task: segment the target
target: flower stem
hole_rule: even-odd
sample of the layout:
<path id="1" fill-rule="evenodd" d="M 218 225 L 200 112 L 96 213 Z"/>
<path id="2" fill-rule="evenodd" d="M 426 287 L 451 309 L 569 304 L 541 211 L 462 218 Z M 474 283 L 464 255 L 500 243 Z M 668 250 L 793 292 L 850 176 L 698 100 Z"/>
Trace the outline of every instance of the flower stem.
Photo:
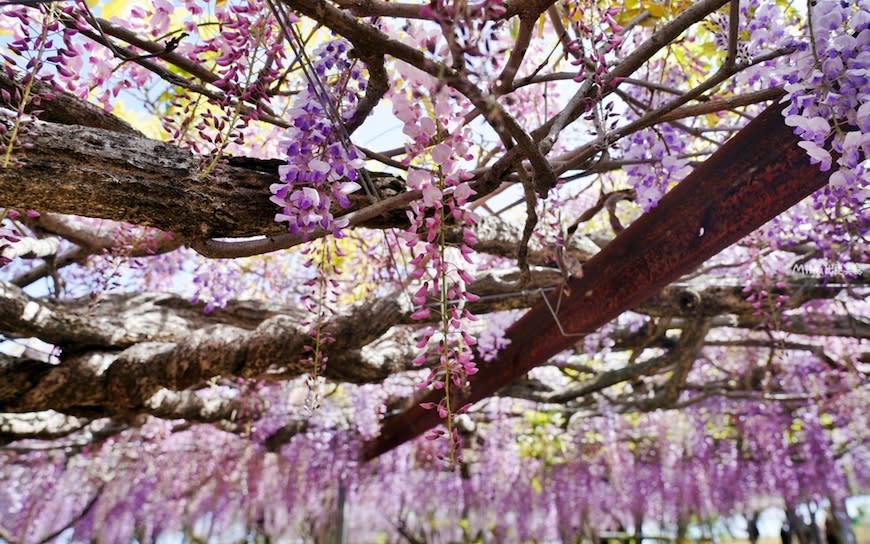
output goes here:
<path id="1" fill-rule="evenodd" d="M 445 209 L 446 205 L 444 193 L 445 187 L 443 174 L 439 167 L 438 184 L 441 195 L 441 204 L 438 211 L 439 215 L 439 231 L 438 235 L 439 251 L 439 264 L 441 275 L 439 287 L 442 337 L 441 341 L 443 351 L 441 355 L 444 367 L 444 386 L 446 418 L 446 424 L 448 436 L 450 453 L 449 458 L 451 467 L 455 467 L 458 463 L 457 454 L 458 445 L 454 436 L 454 429 L 453 412 L 451 402 L 450 387 L 452 375 L 448 356 L 450 324 L 447 278 L 445 223 Z"/>

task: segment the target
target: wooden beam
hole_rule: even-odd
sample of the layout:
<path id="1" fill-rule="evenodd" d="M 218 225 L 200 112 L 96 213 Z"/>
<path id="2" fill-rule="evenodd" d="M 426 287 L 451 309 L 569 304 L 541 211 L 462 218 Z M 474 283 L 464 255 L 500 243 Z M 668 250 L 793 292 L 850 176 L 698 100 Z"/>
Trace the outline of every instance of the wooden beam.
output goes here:
<path id="1" fill-rule="evenodd" d="M 487 397 L 576 342 L 577 335 L 590 333 L 655 294 L 665 286 L 769 221 L 824 185 L 829 175 L 810 163 L 805 152 L 797 146 L 798 139 L 784 123 L 780 104 L 774 104 L 763 112 L 661 199 L 656 207 L 638 219 L 584 265 L 584 277 L 568 281 L 569 296 L 563 296 L 558 313 L 558 321 L 568 336 L 564 335 L 546 304 L 542 300 L 505 332 L 510 344 L 499 353 L 495 361 L 482 364 L 478 373 L 471 376 L 468 390 L 457 395 L 455 407 Z M 364 456 L 371 459 L 423 433 L 442 422 L 435 410 L 423 410 L 418 403 L 405 411 L 384 421 L 380 435 L 367 443 Z M 420 402 L 438 402 L 443 391 L 431 391 Z M 549 295 L 553 307 L 557 293 Z"/>

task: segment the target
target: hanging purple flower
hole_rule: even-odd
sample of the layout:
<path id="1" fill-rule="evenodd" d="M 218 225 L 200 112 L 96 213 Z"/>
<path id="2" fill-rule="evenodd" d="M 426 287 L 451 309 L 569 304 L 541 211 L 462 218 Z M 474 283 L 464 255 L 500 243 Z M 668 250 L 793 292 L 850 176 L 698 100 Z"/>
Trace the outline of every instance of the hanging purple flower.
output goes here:
<path id="1" fill-rule="evenodd" d="M 270 185 L 271 201 L 283 208 L 275 217 L 276 222 L 286 222 L 290 232 L 306 236 L 316 229 L 330 230 L 336 235 L 348 222 L 336 220 L 330 210 L 334 203 L 346 210 L 350 205 L 348 195 L 362 187 L 356 182 L 358 169 L 363 167 L 362 154 L 341 138 L 340 130 L 329 117 L 325 104 L 340 110 L 343 103 L 355 103 L 359 86 L 351 83 L 360 79 L 358 71 L 351 74 L 351 62 L 346 58 L 347 44 L 339 39 L 325 44 L 314 52 L 314 70 L 323 80 L 322 87 L 309 86 L 299 94 L 289 112 L 292 118 L 291 127 L 286 130 L 280 148 L 286 153 L 287 163 L 278 168 L 281 182 Z M 340 74 L 338 81 L 331 84 L 328 76 L 335 71 Z"/>

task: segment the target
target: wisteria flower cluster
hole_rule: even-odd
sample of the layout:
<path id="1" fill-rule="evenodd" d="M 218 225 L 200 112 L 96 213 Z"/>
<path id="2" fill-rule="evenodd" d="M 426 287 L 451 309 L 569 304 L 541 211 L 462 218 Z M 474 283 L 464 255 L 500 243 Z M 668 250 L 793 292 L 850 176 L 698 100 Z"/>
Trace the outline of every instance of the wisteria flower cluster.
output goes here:
<path id="1" fill-rule="evenodd" d="M 572 64 L 579 67 L 578 72 L 574 79 L 578 82 L 590 80 L 596 84 L 600 94 L 604 86 L 603 78 L 608 68 L 608 56 L 615 52 L 623 42 L 623 28 L 618 23 L 615 18 L 621 10 L 617 7 L 612 7 L 601 9 L 595 6 L 586 6 L 581 2 L 571 2 L 571 16 L 575 33 L 579 37 L 569 43 L 569 52 L 576 57 Z"/>
<path id="2" fill-rule="evenodd" d="M 361 72 L 347 57 L 349 46 L 344 40 L 336 40 L 323 44 L 314 51 L 313 68 L 321 82 L 311 81 L 297 96 L 289 113 L 293 124 L 285 133 L 279 149 L 287 156 L 287 164 L 279 167 L 280 183 L 271 184 L 272 201 L 283 208 L 275 217 L 276 222 L 287 222 L 290 233 L 299 233 L 304 236 L 319 228 L 338 236 L 347 222 L 333 217 L 332 208 L 334 203 L 343 208 L 351 206 L 347 195 L 362 187 L 355 181 L 358 177 L 357 170 L 363 166 L 362 154 L 343 136 L 342 129 L 336 122 L 348 120 L 353 113 L 358 93 L 365 90 L 366 85 Z"/>
<path id="3" fill-rule="evenodd" d="M 870 228 L 870 218 L 862 210 L 863 204 L 870 196 L 870 81 L 870 1 L 842 2 L 838 0 L 818 0 L 811 9 L 810 44 L 784 72 L 787 106 L 784 111 L 786 125 L 792 126 L 801 139 L 800 145 L 823 171 L 833 170 L 828 187 L 816 195 L 816 209 L 833 210 L 843 203 L 858 215 L 846 220 L 865 234 Z"/>
<path id="4" fill-rule="evenodd" d="M 470 228 L 475 216 L 463 207 L 473 194 L 457 161 L 452 158 L 453 153 L 464 148 L 462 142 L 457 140 L 437 144 L 432 150 L 432 159 L 439 167 L 439 174 L 433 174 L 420 170 L 411 170 L 409 180 L 423 191 L 423 199 L 411 206 L 409 233 L 413 233 L 408 245 L 417 245 L 416 235 L 422 236 L 421 251 L 411 263 L 417 267 L 411 275 L 414 279 L 423 279 L 428 267 L 432 279 L 424 282 L 414 295 L 413 302 L 419 309 L 412 315 L 416 319 L 429 319 L 434 313 L 441 327 L 427 329 L 417 344 L 424 349 L 415 360 L 416 365 L 426 364 L 432 345 L 437 356 L 437 363 L 425 380 L 424 386 L 444 390 L 445 396 L 438 404 L 433 406 L 446 421 L 451 447 L 451 461 L 458 458 L 459 434 L 453 424 L 453 416 L 461 411 L 451 404 L 451 388 L 460 389 L 467 387 L 466 379 L 478 371 L 472 350 L 477 340 L 467 332 L 464 322 L 475 319 L 465 305 L 478 299 L 465 288 L 473 279 L 464 267 L 472 263 L 470 245 L 476 241 Z M 463 241 L 456 252 L 447 247 L 444 239 L 447 222 L 462 225 Z M 433 439 L 443 435 L 444 430 L 436 429 L 427 435 Z M 433 309 L 429 301 L 436 301 Z"/>
<path id="5" fill-rule="evenodd" d="M 225 307 L 228 301 L 236 295 L 235 285 L 238 285 L 241 279 L 241 271 L 238 266 L 214 266 L 208 262 L 204 262 L 195 271 L 192 283 L 195 291 L 190 301 L 195 304 L 204 303 L 204 313 L 210 313 L 216 309 Z"/>
<path id="6" fill-rule="evenodd" d="M 335 237 L 319 239 L 314 246 L 306 247 L 303 251 L 305 258 L 305 267 L 316 271 L 315 276 L 305 282 L 301 300 L 303 306 L 307 313 L 304 321 L 310 341 L 303 348 L 308 355 L 300 362 L 311 370 L 306 377 L 306 385 L 308 392 L 305 403 L 306 409 L 312 412 L 320 407 L 321 376 L 328 362 L 328 357 L 324 352 L 323 347 L 335 342 L 335 338 L 325 326 L 329 318 L 334 316 L 340 293 L 340 285 L 336 279 L 341 273 L 339 259 L 344 256 L 339 248 Z"/>
<path id="7" fill-rule="evenodd" d="M 687 146 L 686 139 L 680 135 L 677 129 L 669 125 L 663 125 L 654 129 L 647 129 L 634 133 L 626 139 L 624 159 L 636 162 L 624 168 L 635 189 L 637 202 L 645 212 L 654 207 L 670 187 L 670 185 L 683 179 L 691 170 L 688 159 L 680 157 L 686 153 Z"/>
<path id="8" fill-rule="evenodd" d="M 64 68 L 60 65 L 68 53 L 67 49 L 55 45 L 58 35 L 62 33 L 66 45 L 68 36 L 68 32 L 61 32 L 61 26 L 54 8 L 49 8 L 34 18 L 30 10 L 13 8 L 1 16 L 0 31 L 10 31 L 13 39 L 8 45 L 9 54 L 0 55 L 6 77 L 13 83 L 11 91 L 6 89 L 0 90 L 0 106 L 6 106 L 15 111 L 13 115 L 3 114 L 4 119 L 0 120 L 0 145 L 2 149 L 1 167 L 6 168 L 12 164 L 12 152 L 19 144 L 19 139 L 29 131 L 29 127 L 39 110 L 42 99 L 52 99 L 51 93 L 43 92 L 44 97 L 39 95 L 37 85 L 51 85 L 52 76 L 44 71 L 48 65 L 57 63 L 56 71 L 63 74 Z M 13 56 L 19 57 L 24 65 L 23 73 L 16 68 L 17 63 Z M 30 113 L 25 112 L 30 107 Z"/>
<path id="9" fill-rule="evenodd" d="M 427 320 L 434 316 L 441 325 L 426 330 L 417 344 L 421 351 L 414 362 L 418 365 L 426 364 L 432 351 L 438 359 L 422 386 L 445 391 L 440 403 L 423 406 L 437 411 L 446 422 L 446 434 L 450 447 L 450 462 L 459 460 L 461 440 L 453 418 L 465 409 L 452 405 L 455 391 L 467 387 L 467 377 L 478 372 L 473 352 L 477 340 L 468 333 L 464 323 L 475 318 L 465 306 L 479 298 L 466 290 L 473 279 L 466 269 L 473 263 L 470 246 L 476 242 L 472 227 L 476 216 L 465 207 L 474 193 L 468 183 L 470 176 L 460 162 L 468 156 L 468 144 L 461 130 L 448 134 L 445 125 L 452 120 L 445 105 L 450 99 L 446 90 L 432 97 L 434 116 L 428 115 L 418 103 L 412 103 L 404 94 L 397 94 L 393 99 L 395 115 L 405 124 L 404 132 L 414 140 L 406 145 L 407 155 L 432 168 L 409 168 L 407 179 L 409 188 L 422 191 L 422 199 L 413 203 L 409 212 L 410 225 L 404 234 L 408 246 L 418 251 L 411 264 L 415 267 L 410 277 L 415 280 L 424 280 L 412 298 L 417 310 L 411 315 L 416 320 Z M 445 239 L 446 230 L 451 224 L 462 229 L 462 241 L 456 249 L 447 246 Z M 444 429 L 434 429 L 426 435 L 433 440 L 446 435 Z M 439 142 L 426 148 L 437 135 Z"/>
<path id="10" fill-rule="evenodd" d="M 202 112 L 203 119 L 196 125 L 201 138 L 211 144 L 212 158 L 206 170 L 213 168 L 223 152 L 233 143 L 240 145 L 245 143 L 245 128 L 268 110 L 270 88 L 282 75 L 285 69 L 287 50 L 281 38 L 281 32 L 272 15 L 260 2 L 249 0 L 219 13 L 218 18 L 221 23 L 221 33 L 192 49 L 191 54 L 199 56 L 216 55 L 215 70 L 220 77 L 211 83 L 224 92 L 223 96 L 211 101 L 219 106 L 216 111 L 207 110 Z M 155 7 L 158 18 L 165 8 L 158 3 Z"/>
<path id="11" fill-rule="evenodd" d="M 788 316 L 783 314 L 789 301 L 789 297 L 781 292 L 786 286 L 784 281 L 776 281 L 772 286 L 767 277 L 763 276 L 753 281 L 748 282 L 743 291 L 746 295 L 746 301 L 752 305 L 753 309 L 752 316 L 761 319 L 761 328 L 776 329 L 782 326 L 787 321 Z"/>
<path id="12" fill-rule="evenodd" d="M 195 2 L 186 1 L 183 8 L 161 0 L 156 0 L 151 7 L 137 6 L 131 10 L 132 17 L 148 32 L 162 40 L 177 53 L 201 62 L 208 58 L 211 73 L 206 78 L 214 88 L 204 95 L 182 85 L 169 90 L 169 107 L 158 116 L 161 127 L 172 139 L 200 154 L 211 154 L 210 158 L 201 175 L 209 174 L 224 153 L 237 154 L 243 147 L 251 149 L 250 142 L 261 142 L 264 125 L 255 121 L 274 114 L 273 109 L 282 106 L 282 98 L 274 96 L 275 83 L 286 74 L 289 53 L 282 39 L 280 28 L 267 6 L 253 0 L 219 4 L 207 12 Z M 266 144 L 255 146 L 262 149 L 264 156 L 270 156 L 276 146 Z M 171 15 L 183 28 L 166 27 Z M 213 31 L 218 24 L 220 32 Z"/>

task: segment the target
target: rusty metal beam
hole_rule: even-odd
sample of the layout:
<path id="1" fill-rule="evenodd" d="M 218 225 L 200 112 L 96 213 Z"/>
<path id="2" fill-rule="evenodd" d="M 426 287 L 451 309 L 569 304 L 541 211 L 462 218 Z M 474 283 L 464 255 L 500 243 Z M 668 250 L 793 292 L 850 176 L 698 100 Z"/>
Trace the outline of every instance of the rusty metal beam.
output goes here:
<path id="1" fill-rule="evenodd" d="M 805 152 L 796 145 L 798 140 L 784 123 L 779 104 L 768 108 L 667 194 L 656 207 L 638 219 L 584 265 L 584 278 L 571 280 L 568 284 L 570 295 L 562 298 L 557 318 L 568 334 L 589 333 L 655 294 L 662 288 L 786 210 L 825 184 L 828 176 L 809 162 Z M 578 338 L 563 335 L 543 301 L 533 307 L 505 332 L 510 343 L 493 362 L 482 365 L 478 373 L 470 378 L 470 389 L 457 399 L 457 406 L 487 397 L 573 344 Z M 435 410 L 425 410 L 416 405 L 384 421 L 380 435 L 366 444 L 365 457 L 371 459 L 423 433 L 442 422 Z M 432 391 L 421 402 L 438 402 L 442 391 Z M 555 293 L 550 297 L 555 305 Z"/>

